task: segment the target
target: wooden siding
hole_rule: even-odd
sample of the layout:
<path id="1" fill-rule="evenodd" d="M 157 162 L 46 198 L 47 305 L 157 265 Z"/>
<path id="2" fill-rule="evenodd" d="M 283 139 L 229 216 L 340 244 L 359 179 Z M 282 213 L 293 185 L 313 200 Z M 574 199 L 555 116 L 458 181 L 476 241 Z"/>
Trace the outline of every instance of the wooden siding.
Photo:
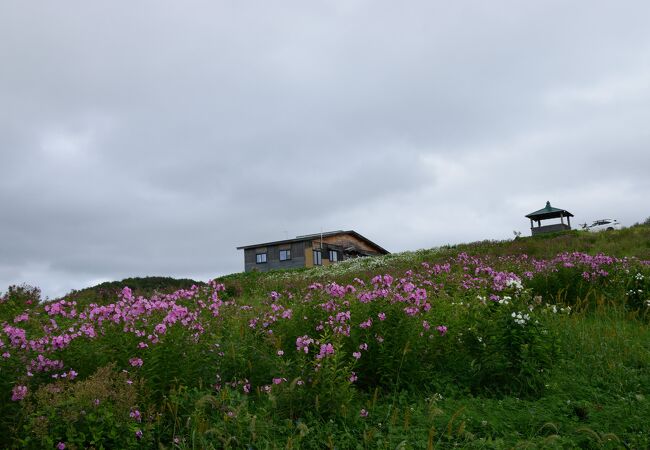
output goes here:
<path id="1" fill-rule="evenodd" d="M 309 245 L 305 245 L 304 250 L 305 267 L 313 267 L 313 248 Z"/>
<path id="2" fill-rule="evenodd" d="M 289 244 L 283 244 L 247 249 L 245 249 L 245 271 L 248 272 L 256 270 L 263 272 L 271 270 L 291 269 L 305 267 L 305 242 L 296 242 Z M 280 250 L 286 250 L 291 249 L 291 259 L 280 262 L 279 255 Z M 256 255 L 259 253 L 267 253 L 267 263 L 256 264 Z"/>
<path id="3" fill-rule="evenodd" d="M 536 227 L 532 227 L 531 230 L 533 236 L 546 233 L 551 233 L 571 230 L 571 227 L 565 224 L 553 224 L 549 225 Z"/>
<path id="4" fill-rule="evenodd" d="M 323 238 L 323 243 L 331 244 L 335 246 L 339 247 L 343 249 L 350 247 L 355 247 L 363 251 L 377 255 L 381 254 L 376 248 L 362 240 L 354 236 L 347 234 L 341 234 L 339 235 L 331 236 Z M 320 240 L 314 242 L 319 244 Z"/>

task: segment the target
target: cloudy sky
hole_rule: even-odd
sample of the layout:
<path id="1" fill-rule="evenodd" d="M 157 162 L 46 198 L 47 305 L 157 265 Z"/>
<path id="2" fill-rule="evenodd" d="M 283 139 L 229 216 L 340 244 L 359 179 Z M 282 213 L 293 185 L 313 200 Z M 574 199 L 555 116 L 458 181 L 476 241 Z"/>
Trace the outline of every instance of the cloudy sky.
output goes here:
<path id="1" fill-rule="evenodd" d="M 243 270 L 243 256 L 236 246 L 328 230 L 353 229 L 393 252 L 478 240 L 513 238 L 513 230 L 530 233 L 526 214 L 543 207 L 546 201 L 572 212 L 576 223 L 614 216 L 627 226 L 650 217 L 650 1 L 633 1 L 464 1 L 301 0 L 291 1 L 4 1 L 0 5 L 0 292 L 13 283 L 37 284 L 50 299 L 73 289 L 130 276 L 163 275 L 203 279 Z"/>

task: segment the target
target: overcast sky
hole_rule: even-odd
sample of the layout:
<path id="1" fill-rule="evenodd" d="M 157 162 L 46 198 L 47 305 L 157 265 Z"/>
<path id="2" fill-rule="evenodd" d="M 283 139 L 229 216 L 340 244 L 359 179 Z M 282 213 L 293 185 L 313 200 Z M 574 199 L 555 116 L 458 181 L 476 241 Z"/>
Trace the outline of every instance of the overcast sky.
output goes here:
<path id="1" fill-rule="evenodd" d="M 243 254 L 234 247 L 326 230 L 353 229 L 392 252 L 487 239 L 510 239 L 514 230 L 530 235 L 527 214 L 550 202 L 575 214 L 574 224 L 612 216 L 628 226 L 650 215 L 650 1 L 633 1 L 483 1 L 319 1 L 46 1 L 3 0 L 0 4 L 0 292 L 11 284 L 26 282 L 41 287 L 50 298 L 103 281 L 135 276 L 162 275 L 203 279 L 243 270 Z"/>

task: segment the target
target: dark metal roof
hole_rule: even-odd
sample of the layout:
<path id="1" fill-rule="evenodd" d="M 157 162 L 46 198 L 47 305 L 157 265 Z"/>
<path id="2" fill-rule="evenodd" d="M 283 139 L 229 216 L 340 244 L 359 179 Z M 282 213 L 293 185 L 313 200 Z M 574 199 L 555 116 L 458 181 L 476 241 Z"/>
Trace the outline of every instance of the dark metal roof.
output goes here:
<path id="1" fill-rule="evenodd" d="M 541 209 L 524 216 L 534 220 L 543 220 L 552 218 L 556 218 L 561 216 L 568 217 L 573 217 L 573 214 L 565 210 L 552 207 L 548 200 L 545 207 Z"/>
<path id="2" fill-rule="evenodd" d="M 310 240 L 316 240 L 321 238 L 319 237 L 328 237 L 343 234 L 349 234 L 363 241 L 377 249 L 381 254 L 389 254 L 390 252 L 358 233 L 352 230 L 345 231 L 341 230 L 328 232 L 318 233 L 307 235 L 302 235 L 295 238 L 250 245 L 237 247 L 238 250 L 243 249 L 248 249 L 273 245 L 285 244 Z"/>

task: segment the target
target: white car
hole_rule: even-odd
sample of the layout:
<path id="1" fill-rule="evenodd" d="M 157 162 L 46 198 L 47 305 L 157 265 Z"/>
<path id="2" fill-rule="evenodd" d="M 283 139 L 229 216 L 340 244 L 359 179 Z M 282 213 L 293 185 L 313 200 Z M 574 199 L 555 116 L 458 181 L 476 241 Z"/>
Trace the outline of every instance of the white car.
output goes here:
<path id="1" fill-rule="evenodd" d="M 622 226 L 617 219 L 600 219 L 593 221 L 592 225 L 583 224 L 582 229 L 587 231 L 594 232 L 618 230 L 622 229 Z"/>

